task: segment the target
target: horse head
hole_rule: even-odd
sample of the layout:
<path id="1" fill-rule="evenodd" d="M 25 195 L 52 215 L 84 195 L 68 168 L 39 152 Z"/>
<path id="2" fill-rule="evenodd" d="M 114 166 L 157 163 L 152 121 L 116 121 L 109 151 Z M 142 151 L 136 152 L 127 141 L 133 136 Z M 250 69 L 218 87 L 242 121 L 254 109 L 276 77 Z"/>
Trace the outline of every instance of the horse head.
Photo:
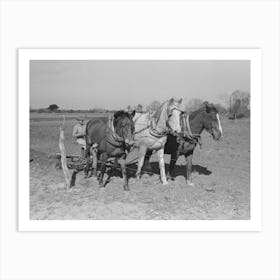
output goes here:
<path id="1" fill-rule="evenodd" d="M 126 146 L 131 147 L 134 143 L 134 125 L 133 118 L 135 114 L 135 110 L 131 113 L 126 112 L 121 110 L 121 111 L 116 112 L 114 115 L 113 124 L 115 132 L 120 138 L 122 138 Z"/>
<path id="2" fill-rule="evenodd" d="M 177 134 L 181 133 L 181 115 L 183 111 L 180 108 L 182 101 L 182 99 L 181 99 L 177 101 L 173 98 L 168 101 L 167 110 L 167 114 L 168 120 L 167 118 L 167 123 L 172 132 Z"/>
<path id="3" fill-rule="evenodd" d="M 223 133 L 222 129 L 219 115 L 218 111 L 214 105 L 210 103 L 206 102 L 205 102 L 201 105 L 205 110 L 205 112 L 203 120 L 204 126 L 207 131 L 211 134 L 214 140 L 219 140 L 223 137 Z"/>

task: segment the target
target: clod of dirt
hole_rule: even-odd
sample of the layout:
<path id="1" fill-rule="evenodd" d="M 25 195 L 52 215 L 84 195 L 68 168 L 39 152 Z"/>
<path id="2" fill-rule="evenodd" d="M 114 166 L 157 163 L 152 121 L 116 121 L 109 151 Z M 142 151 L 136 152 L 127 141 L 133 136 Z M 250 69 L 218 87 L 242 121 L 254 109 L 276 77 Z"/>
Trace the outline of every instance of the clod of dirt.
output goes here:
<path id="1" fill-rule="evenodd" d="M 207 191 L 205 192 L 211 193 L 215 193 L 215 189 L 211 188 L 207 188 L 203 190 Z"/>

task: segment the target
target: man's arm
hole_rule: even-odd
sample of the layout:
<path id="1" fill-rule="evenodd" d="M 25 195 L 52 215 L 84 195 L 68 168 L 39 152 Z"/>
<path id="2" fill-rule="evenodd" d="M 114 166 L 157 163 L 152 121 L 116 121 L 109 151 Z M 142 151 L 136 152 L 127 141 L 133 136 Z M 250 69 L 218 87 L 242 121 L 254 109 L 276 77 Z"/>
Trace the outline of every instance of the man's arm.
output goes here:
<path id="1" fill-rule="evenodd" d="M 73 134 L 72 135 L 77 138 L 78 137 L 84 137 L 85 136 L 85 132 L 81 129 L 79 129 L 76 125 L 73 130 Z"/>

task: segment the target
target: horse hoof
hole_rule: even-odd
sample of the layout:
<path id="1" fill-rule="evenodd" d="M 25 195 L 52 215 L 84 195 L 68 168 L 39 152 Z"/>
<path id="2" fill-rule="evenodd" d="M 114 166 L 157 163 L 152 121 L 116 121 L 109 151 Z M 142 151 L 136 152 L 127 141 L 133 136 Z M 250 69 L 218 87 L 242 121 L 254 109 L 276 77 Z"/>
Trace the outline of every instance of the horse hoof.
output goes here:
<path id="1" fill-rule="evenodd" d="M 188 180 L 186 182 L 188 186 L 193 187 L 195 186 L 194 183 Z"/>
<path id="2" fill-rule="evenodd" d="M 105 183 L 104 185 L 103 181 L 99 181 L 99 188 L 101 189 L 105 188 Z"/>
<path id="3" fill-rule="evenodd" d="M 166 181 L 165 181 L 161 184 L 166 185 L 170 184 Z"/>
<path id="4" fill-rule="evenodd" d="M 130 188 L 128 186 L 124 186 L 124 191 L 130 191 Z"/>

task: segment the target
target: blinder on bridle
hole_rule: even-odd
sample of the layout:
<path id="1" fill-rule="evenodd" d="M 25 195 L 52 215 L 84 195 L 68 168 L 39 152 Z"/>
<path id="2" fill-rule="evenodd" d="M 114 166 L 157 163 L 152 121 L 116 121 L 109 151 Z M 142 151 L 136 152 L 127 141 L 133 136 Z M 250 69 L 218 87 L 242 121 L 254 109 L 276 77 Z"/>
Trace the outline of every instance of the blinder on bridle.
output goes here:
<path id="1" fill-rule="evenodd" d="M 119 135 L 119 131 L 116 131 L 116 128 L 118 124 L 118 129 L 122 129 L 121 130 L 125 129 L 129 129 L 127 126 L 127 122 L 124 123 L 122 119 L 122 116 L 112 116 L 114 117 L 110 117 L 108 123 L 108 127 L 110 132 L 107 136 L 107 142 L 116 147 L 118 147 L 125 146 L 123 147 L 127 148 L 128 144 L 126 143 L 124 138 L 123 135 Z M 134 135 L 134 128 L 133 126 L 132 132 Z"/>
<path id="2" fill-rule="evenodd" d="M 172 107 L 174 108 L 169 108 L 168 106 L 167 111 L 168 118 L 170 118 L 172 116 L 172 112 L 175 110 L 177 110 L 181 112 L 182 113 L 184 113 L 184 111 L 177 106 Z"/>

